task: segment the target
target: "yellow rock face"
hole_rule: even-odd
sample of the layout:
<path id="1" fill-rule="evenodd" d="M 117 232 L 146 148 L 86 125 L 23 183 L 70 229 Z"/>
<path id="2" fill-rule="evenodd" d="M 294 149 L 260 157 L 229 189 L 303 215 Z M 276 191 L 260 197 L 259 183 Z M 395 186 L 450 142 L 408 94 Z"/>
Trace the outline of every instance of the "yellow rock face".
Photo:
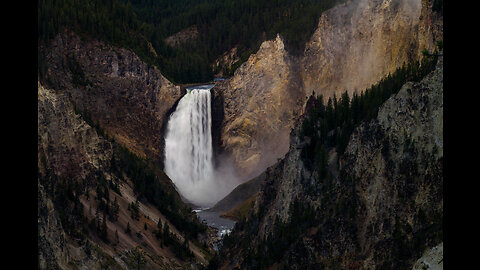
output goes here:
<path id="1" fill-rule="evenodd" d="M 267 166 L 272 165 L 272 161 L 276 161 L 276 157 L 283 155 L 288 149 L 288 136 L 293 124 L 292 109 L 296 107 L 296 101 L 304 95 L 295 84 L 297 80 L 293 77 L 292 68 L 292 60 L 285 50 L 283 41 L 278 35 L 275 40 L 264 42 L 257 53 L 251 56 L 248 61 L 239 68 L 231 79 L 220 83 L 216 86 L 223 92 L 225 102 L 224 106 L 225 116 L 222 134 L 223 147 L 232 154 L 236 162 L 238 172 L 246 178 L 254 176 L 259 173 Z"/>
<path id="2" fill-rule="evenodd" d="M 221 135 L 224 149 L 232 155 L 239 173 L 246 179 L 256 176 L 269 166 L 273 164 L 289 150 L 289 134 L 296 116 L 301 114 L 307 97 L 314 91 L 328 99 L 335 94 L 339 97 L 347 89 L 350 95 L 355 91 L 359 93 L 402 65 L 420 58 L 422 49 L 434 50 L 436 40 L 442 39 L 441 18 L 431 13 L 431 1 L 413 0 L 404 1 L 394 0 L 388 1 L 354 0 L 330 9 L 321 16 L 316 30 L 307 44 L 303 55 L 296 57 L 288 55 L 281 37 L 263 43 L 257 53 L 253 55 L 237 70 L 232 78 L 219 83 L 214 87 L 224 95 L 224 121 Z"/>
<path id="3" fill-rule="evenodd" d="M 349 2 L 343 5 L 336 6 L 321 16 L 318 26 L 306 48 L 302 63 L 301 75 L 304 82 L 306 94 L 315 93 L 322 93 L 326 98 L 332 97 L 334 93 L 338 96 L 346 90 L 351 94 L 355 91 L 359 93 L 404 64 L 420 58 L 421 52 L 424 48 L 431 50 L 435 47 L 431 33 L 419 31 L 419 26 L 428 11 L 427 0 L 423 4 L 426 8 L 422 8 L 422 0 L 396 1 L 381 1 L 359 0 Z"/>

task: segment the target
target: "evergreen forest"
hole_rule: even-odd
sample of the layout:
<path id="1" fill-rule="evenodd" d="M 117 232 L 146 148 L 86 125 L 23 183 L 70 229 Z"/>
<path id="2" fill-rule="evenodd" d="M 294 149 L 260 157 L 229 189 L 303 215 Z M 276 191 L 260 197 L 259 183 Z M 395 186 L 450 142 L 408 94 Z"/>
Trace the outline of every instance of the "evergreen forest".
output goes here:
<path id="1" fill-rule="evenodd" d="M 237 67 L 248 59 L 249 55 L 257 51 L 262 42 L 274 38 L 278 32 L 285 40 L 287 50 L 292 54 L 300 54 L 317 25 L 321 13 L 341 1 L 337 0 L 301 0 L 297 1 L 281 0 L 241 0 L 237 1 L 219 0 L 202 0 L 198 1 L 182 0 L 173 1 L 161 0 L 38 0 L 38 34 L 39 44 L 47 42 L 63 31 L 72 31 L 86 38 L 96 38 L 111 44 L 131 49 L 144 61 L 159 68 L 168 79 L 175 83 L 194 83 L 211 81 L 216 73 L 222 69 L 224 76 L 231 76 Z M 195 40 L 176 46 L 167 45 L 164 39 L 191 26 L 195 26 L 199 34 Z M 216 58 L 236 47 L 239 60 L 230 67 L 214 65 Z"/>

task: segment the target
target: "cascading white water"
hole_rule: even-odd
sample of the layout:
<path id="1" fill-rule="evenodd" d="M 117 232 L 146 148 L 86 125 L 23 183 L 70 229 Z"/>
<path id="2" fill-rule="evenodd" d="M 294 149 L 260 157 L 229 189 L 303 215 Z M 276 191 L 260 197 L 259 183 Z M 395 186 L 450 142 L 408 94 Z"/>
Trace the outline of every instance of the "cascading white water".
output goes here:
<path id="1" fill-rule="evenodd" d="M 167 127 L 167 131 L 165 139 L 165 172 L 175 184 L 180 194 L 186 199 L 196 205 L 202 207 L 210 207 L 229 192 L 225 187 L 226 182 L 218 181 L 214 170 L 213 161 L 213 155 L 211 131 L 211 95 L 209 90 L 214 86 L 210 85 L 187 89 L 187 93 L 179 102 L 175 111 L 170 117 Z"/>

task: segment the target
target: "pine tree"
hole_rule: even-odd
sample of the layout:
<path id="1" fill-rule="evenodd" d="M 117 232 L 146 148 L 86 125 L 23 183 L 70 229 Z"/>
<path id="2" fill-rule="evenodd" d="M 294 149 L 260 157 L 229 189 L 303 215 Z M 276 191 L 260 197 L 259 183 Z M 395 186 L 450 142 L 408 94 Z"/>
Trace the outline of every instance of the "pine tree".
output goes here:
<path id="1" fill-rule="evenodd" d="M 170 243 L 170 234 L 169 227 L 168 223 L 165 223 L 163 233 L 163 239 L 165 243 L 166 246 L 167 244 L 167 247 Z"/>
<path id="2" fill-rule="evenodd" d="M 132 233 L 131 232 L 131 230 L 129 222 L 127 224 L 126 231 L 124 231 L 128 234 Z"/>
<path id="3" fill-rule="evenodd" d="M 131 205 L 130 210 L 131 208 L 131 218 L 135 220 L 139 220 L 139 203 L 138 198 L 134 204 L 132 201 Z"/>
<path id="4" fill-rule="evenodd" d="M 97 185 L 96 190 L 96 198 L 97 200 L 101 200 L 101 199 L 103 196 L 103 192 L 100 186 L 101 185 Z"/>
<path id="5" fill-rule="evenodd" d="M 133 250 L 131 251 L 127 259 L 127 264 L 129 267 L 129 269 L 137 269 L 135 270 L 145 269 L 146 264 L 146 260 L 144 252 L 138 246 Z"/>
<path id="6" fill-rule="evenodd" d="M 188 253 L 189 251 L 190 253 L 189 244 L 186 236 L 185 234 L 183 245 L 184 250 Z"/>
<path id="7" fill-rule="evenodd" d="M 335 93 L 334 92 L 333 99 L 333 103 L 334 119 L 334 123 L 333 128 L 336 128 L 338 126 L 339 114 L 338 103 L 337 98 Z"/>
<path id="8" fill-rule="evenodd" d="M 137 198 L 135 204 L 135 210 L 136 208 L 138 212 L 139 206 L 139 202 Z"/>
<path id="9" fill-rule="evenodd" d="M 157 239 L 160 239 L 162 235 L 162 223 L 160 217 L 159 220 L 157 224 L 157 230 L 155 231 L 155 235 Z"/>
<path id="10" fill-rule="evenodd" d="M 329 130 L 333 128 L 334 126 L 334 110 L 332 100 L 330 97 L 327 102 L 326 114 L 327 122 L 327 129 Z"/>

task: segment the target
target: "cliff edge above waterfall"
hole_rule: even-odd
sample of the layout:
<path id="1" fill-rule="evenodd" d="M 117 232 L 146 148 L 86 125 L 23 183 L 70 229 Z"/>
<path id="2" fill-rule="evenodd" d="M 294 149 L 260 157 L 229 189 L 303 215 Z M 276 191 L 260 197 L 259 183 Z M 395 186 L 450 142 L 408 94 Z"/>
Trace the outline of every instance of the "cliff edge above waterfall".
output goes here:
<path id="1" fill-rule="evenodd" d="M 84 39 L 72 32 L 63 32 L 47 43 L 39 47 L 39 54 L 48 67 L 43 76 L 43 83 L 49 88 L 67 93 L 77 110 L 81 111 L 89 117 L 117 141 L 139 156 L 162 160 L 163 152 L 163 127 L 169 111 L 183 94 L 180 86 L 176 86 L 167 80 L 156 67 L 146 64 L 135 54 L 127 49 L 116 47 L 94 39 Z"/>

